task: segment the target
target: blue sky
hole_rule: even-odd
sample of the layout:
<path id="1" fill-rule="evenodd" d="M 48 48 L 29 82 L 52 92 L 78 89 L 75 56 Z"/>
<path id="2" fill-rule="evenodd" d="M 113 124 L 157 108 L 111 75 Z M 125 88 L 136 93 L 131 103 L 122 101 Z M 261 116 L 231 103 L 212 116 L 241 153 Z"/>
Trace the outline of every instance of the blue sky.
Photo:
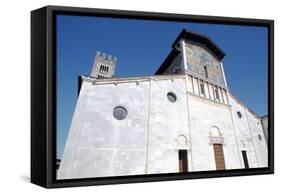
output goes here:
<path id="1" fill-rule="evenodd" d="M 227 54 L 223 60 L 224 68 L 228 86 L 233 94 L 251 109 L 261 116 L 267 114 L 268 104 L 268 57 L 267 28 L 263 27 L 257 27 L 230 25 L 223 25 L 158 21 L 105 18 L 85 16 L 70 16 L 58 15 L 57 18 L 57 157 L 61 158 L 77 99 L 77 80 L 78 75 L 89 75 L 91 70 L 95 55 L 97 51 L 105 52 L 117 57 L 116 77 L 137 76 L 153 75 L 159 66 L 170 52 L 172 44 L 183 28 L 185 28 L 208 36 Z"/>

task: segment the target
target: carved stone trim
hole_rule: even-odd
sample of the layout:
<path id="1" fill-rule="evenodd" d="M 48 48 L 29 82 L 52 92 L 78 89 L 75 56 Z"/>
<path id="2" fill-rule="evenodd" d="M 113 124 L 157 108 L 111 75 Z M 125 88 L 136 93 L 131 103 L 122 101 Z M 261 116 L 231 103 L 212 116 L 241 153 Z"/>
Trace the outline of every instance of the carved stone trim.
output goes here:
<path id="1" fill-rule="evenodd" d="M 210 145 L 217 144 L 224 144 L 224 138 L 222 137 L 215 137 L 209 136 L 209 143 Z"/>

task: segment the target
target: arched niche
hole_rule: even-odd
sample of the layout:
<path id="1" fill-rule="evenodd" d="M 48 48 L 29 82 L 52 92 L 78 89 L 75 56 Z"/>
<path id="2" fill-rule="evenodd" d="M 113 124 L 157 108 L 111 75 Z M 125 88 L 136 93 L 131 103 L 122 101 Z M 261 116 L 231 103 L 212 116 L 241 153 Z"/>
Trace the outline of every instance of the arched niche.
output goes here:
<path id="1" fill-rule="evenodd" d="M 239 146 L 241 150 L 246 150 L 246 144 L 244 140 L 240 140 L 239 142 Z"/>
<path id="2" fill-rule="evenodd" d="M 183 149 L 188 149 L 189 145 L 189 141 L 186 135 L 182 134 L 180 134 L 179 136 L 178 134 L 177 141 L 177 149 L 180 149 L 178 150 Z"/>
<path id="3" fill-rule="evenodd" d="M 213 125 L 209 131 L 209 143 L 212 144 L 224 144 L 224 138 L 222 133 L 220 129 L 218 128 L 220 127 L 214 126 Z"/>

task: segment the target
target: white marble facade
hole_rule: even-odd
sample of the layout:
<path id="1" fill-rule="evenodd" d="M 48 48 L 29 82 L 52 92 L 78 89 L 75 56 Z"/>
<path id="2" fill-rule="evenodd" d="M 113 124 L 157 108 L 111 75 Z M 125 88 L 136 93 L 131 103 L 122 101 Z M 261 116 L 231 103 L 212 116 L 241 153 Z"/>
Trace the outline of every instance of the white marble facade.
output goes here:
<path id="1" fill-rule="evenodd" d="M 98 79 L 82 76 L 82 84 L 57 177 L 59 179 L 65 179 L 99 177 L 167 173 L 174 173 L 179 172 L 179 150 L 187 150 L 187 171 L 203 171 L 216 170 L 216 162 L 213 144 L 222 144 L 225 169 L 245 169 L 245 162 L 241 151 L 245 151 L 247 157 L 249 168 L 267 167 L 268 163 L 267 144 L 260 118 L 238 100 L 229 92 L 223 72 L 223 66 L 218 66 L 207 77 L 197 72 L 186 68 L 184 74 L 164 74 L 145 77 Z M 113 112 L 115 107 L 122 107 L 127 110 L 124 120 L 119 120 L 114 117 Z M 175 101 L 169 101 L 168 94 L 172 94 Z M 188 57 L 180 53 L 180 57 Z M 214 76 L 214 72 L 222 73 Z M 177 55 L 174 59 L 179 60 Z"/>

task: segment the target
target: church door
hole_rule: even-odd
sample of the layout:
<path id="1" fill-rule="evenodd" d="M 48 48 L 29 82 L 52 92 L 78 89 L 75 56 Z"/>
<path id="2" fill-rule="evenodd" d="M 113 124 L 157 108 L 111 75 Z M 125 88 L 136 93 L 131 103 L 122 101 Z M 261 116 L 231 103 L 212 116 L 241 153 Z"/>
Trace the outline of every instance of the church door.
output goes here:
<path id="1" fill-rule="evenodd" d="M 219 170 L 224 170 L 225 168 L 225 163 L 224 159 L 223 148 L 222 144 L 213 144 L 214 148 L 215 159 L 216 165 L 216 169 Z"/>
<path id="2" fill-rule="evenodd" d="M 186 172 L 188 171 L 188 167 L 187 154 L 187 150 L 179 150 L 179 172 Z"/>
<path id="3" fill-rule="evenodd" d="M 249 165 L 246 151 L 242 151 L 242 154 L 245 168 L 246 169 L 250 168 L 249 167 Z"/>

